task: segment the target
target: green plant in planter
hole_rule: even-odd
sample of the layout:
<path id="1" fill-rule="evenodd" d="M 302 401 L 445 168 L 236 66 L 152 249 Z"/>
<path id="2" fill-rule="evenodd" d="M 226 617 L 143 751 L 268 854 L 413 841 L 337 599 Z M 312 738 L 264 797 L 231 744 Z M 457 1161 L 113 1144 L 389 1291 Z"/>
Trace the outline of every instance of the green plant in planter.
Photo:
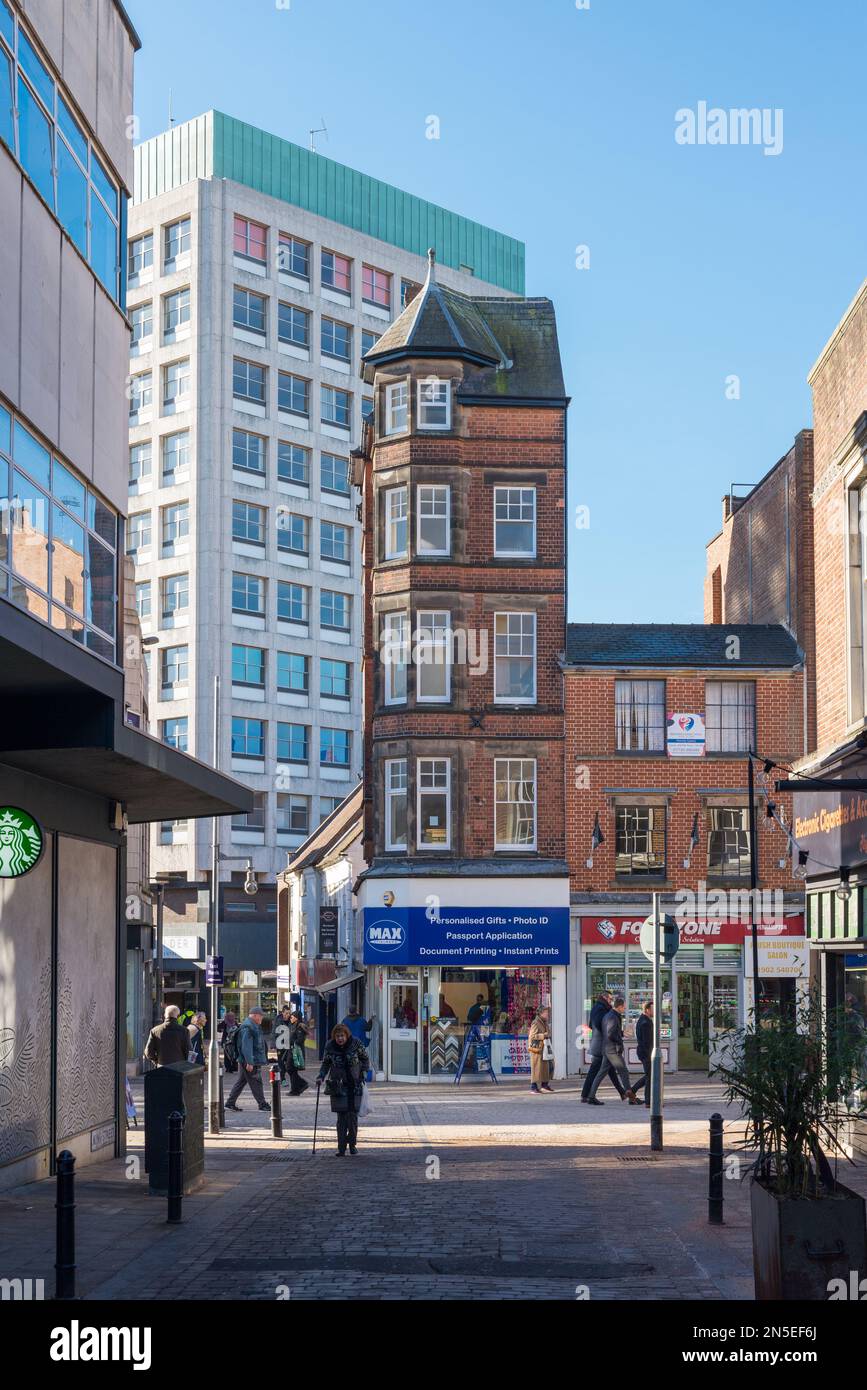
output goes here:
<path id="1" fill-rule="evenodd" d="M 864 1089 L 867 1085 L 867 1036 L 860 1016 L 844 1009 L 826 1011 L 815 992 L 795 1009 L 772 1008 L 762 1012 L 758 1032 L 746 1027 L 722 1034 L 723 1058 L 711 1071 L 724 1082 L 726 1101 L 743 1105 L 747 1127 L 741 1146 L 759 1151 L 747 1171 L 779 1197 L 817 1197 L 833 1193 L 837 1184 L 826 1154 L 846 1157 L 842 1135 L 853 1119 L 865 1113 Z"/>

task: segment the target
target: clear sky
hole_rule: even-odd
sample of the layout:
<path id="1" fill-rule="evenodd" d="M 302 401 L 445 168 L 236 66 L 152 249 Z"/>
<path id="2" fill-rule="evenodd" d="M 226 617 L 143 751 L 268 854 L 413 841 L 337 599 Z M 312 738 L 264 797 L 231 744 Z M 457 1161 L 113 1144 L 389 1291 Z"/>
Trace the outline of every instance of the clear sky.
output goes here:
<path id="1" fill-rule="evenodd" d="M 167 127 L 169 88 L 176 122 L 213 107 L 304 145 L 324 116 L 329 135 L 317 147 L 329 156 L 526 241 L 528 294 L 550 295 L 556 306 L 570 406 L 570 619 L 584 621 L 701 621 L 705 542 L 719 529 L 722 497 L 732 483 L 754 483 L 787 451 L 797 431 L 812 422 L 806 374 L 867 274 L 866 100 L 857 62 L 867 43 L 866 0 L 589 0 L 589 9 L 563 0 L 291 0 L 192 0 L 125 0 L 144 43 L 136 68 L 136 108 L 144 139 Z M 767 129 L 770 156 L 760 144 L 679 144 L 675 112 L 706 107 L 783 110 Z M 440 117 L 440 140 L 424 137 L 429 115 Z M 589 269 L 576 269 L 578 246 L 589 247 Z M 589 507 L 589 527 L 575 526 L 577 506 Z"/>

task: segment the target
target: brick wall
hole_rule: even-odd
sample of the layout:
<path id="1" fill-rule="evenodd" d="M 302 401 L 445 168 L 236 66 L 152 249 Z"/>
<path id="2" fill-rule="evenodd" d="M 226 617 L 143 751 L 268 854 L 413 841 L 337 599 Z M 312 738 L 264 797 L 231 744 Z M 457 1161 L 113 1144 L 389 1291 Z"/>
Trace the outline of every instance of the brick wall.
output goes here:
<path id="1" fill-rule="evenodd" d="M 731 790 L 731 805 L 746 805 L 747 758 L 712 755 L 694 759 L 616 752 L 615 674 L 568 670 L 565 674 L 566 742 L 567 855 L 573 892 L 647 891 L 646 880 L 640 886 L 615 876 L 615 791 L 628 788 L 640 795 L 655 789 L 667 793 L 658 799 L 667 805 L 667 877 L 660 889 L 697 888 L 700 879 L 707 880 L 707 830 L 704 811 L 709 798 L 720 805 L 719 796 Z M 801 751 L 802 689 L 801 672 L 785 672 L 779 675 L 756 676 L 756 727 L 758 752 L 764 757 L 787 764 Z M 781 871 L 777 862 L 787 854 L 785 835 L 766 817 L 762 797 L 758 799 L 759 882 L 769 888 L 797 889 L 789 867 Z M 705 710 L 705 680 L 720 679 L 721 672 L 620 672 L 635 679 L 666 679 L 666 709 L 697 711 Z M 586 868 L 596 811 L 606 842 L 594 853 L 592 871 Z M 692 854 L 690 870 L 683 869 L 695 812 L 699 813 L 700 844 Z M 791 797 L 774 797 L 791 823 Z M 738 672 L 739 680 L 751 674 Z"/>
<path id="2" fill-rule="evenodd" d="M 846 540 L 845 536 L 846 492 L 844 477 L 866 446 L 851 450 L 852 435 L 867 407 L 867 283 L 864 284 L 811 372 L 814 415 L 814 496 L 817 726 L 816 747 L 842 742 L 851 723 L 848 702 L 848 651 L 846 621 Z"/>
<path id="3" fill-rule="evenodd" d="M 813 431 L 806 429 L 799 432 L 792 447 L 745 498 L 723 498 L 723 528 L 707 545 L 704 596 L 704 621 L 718 623 L 778 623 L 789 627 L 807 658 L 808 712 L 807 742 L 811 747 L 815 738 L 815 657 L 814 562 L 812 489 L 813 483 Z"/>
<path id="4" fill-rule="evenodd" d="M 466 858 L 490 858 L 494 852 L 494 765 L 498 756 L 537 760 L 537 855 L 565 858 L 565 811 L 563 765 L 563 679 L 560 663 L 565 637 L 565 418 L 562 408 L 462 405 L 455 400 L 452 431 L 441 437 L 415 434 L 394 439 L 378 438 L 360 470 L 364 477 L 365 675 L 365 781 L 369 791 L 365 843 L 368 858 L 384 855 L 383 794 L 384 760 L 400 756 L 410 759 L 409 856 L 430 852 L 414 850 L 413 762 L 418 756 L 452 758 L 452 854 Z M 446 706 L 416 703 L 416 670 L 408 669 L 406 704 L 385 705 L 385 670 L 378 644 L 385 613 L 409 609 L 411 631 L 419 609 L 445 609 L 450 613 L 452 632 L 467 632 L 469 663 L 451 669 L 451 697 Z M 410 545 L 415 533 L 415 489 L 420 484 L 449 485 L 451 555 L 441 558 L 384 559 L 382 490 L 399 485 L 408 486 Z M 494 703 L 494 614 L 514 610 L 536 613 L 536 702 L 530 707 Z M 494 558 L 494 487 L 506 485 L 536 488 L 536 556 L 530 560 Z M 399 367 L 400 379 L 449 375 L 457 383 L 462 364 L 411 360 Z M 390 379 L 385 371 L 377 376 L 377 391 Z"/>

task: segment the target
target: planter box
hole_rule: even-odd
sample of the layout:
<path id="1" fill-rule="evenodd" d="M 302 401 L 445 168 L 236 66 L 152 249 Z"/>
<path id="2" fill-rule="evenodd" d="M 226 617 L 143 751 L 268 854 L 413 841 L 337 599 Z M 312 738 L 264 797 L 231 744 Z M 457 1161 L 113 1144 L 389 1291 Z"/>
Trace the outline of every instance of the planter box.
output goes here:
<path id="1" fill-rule="evenodd" d="M 865 1199 L 838 1182 L 835 1196 L 819 1199 L 780 1198 L 756 1180 L 751 1185 L 751 1202 L 755 1296 L 757 1300 L 800 1300 L 827 1301 L 829 1280 L 842 1278 L 849 1287 L 850 1272 L 855 1271 L 859 1280 L 867 1276 L 867 1233 L 865 1229 Z"/>

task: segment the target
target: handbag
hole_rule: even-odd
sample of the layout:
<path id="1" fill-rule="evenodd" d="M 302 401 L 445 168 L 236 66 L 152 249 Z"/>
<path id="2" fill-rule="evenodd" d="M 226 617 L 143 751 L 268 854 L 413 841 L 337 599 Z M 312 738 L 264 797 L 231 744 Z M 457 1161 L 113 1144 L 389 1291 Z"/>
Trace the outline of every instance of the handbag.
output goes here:
<path id="1" fill-rule="evenodd" d="M 554 1062 L 554 1052 L 551 1038 L 547 1037 L 543 1039 L 542 1052 L 543 1061 Z"/>
<path id="2" fill-rule="evenodd" d="M 305 1057 L 303 1048 L 299 1044 L 294 1044 L 291 1051 L 292 1061 L 292 1065 L 295 1070 L 300 1070 L 305 1068 Z"/>

